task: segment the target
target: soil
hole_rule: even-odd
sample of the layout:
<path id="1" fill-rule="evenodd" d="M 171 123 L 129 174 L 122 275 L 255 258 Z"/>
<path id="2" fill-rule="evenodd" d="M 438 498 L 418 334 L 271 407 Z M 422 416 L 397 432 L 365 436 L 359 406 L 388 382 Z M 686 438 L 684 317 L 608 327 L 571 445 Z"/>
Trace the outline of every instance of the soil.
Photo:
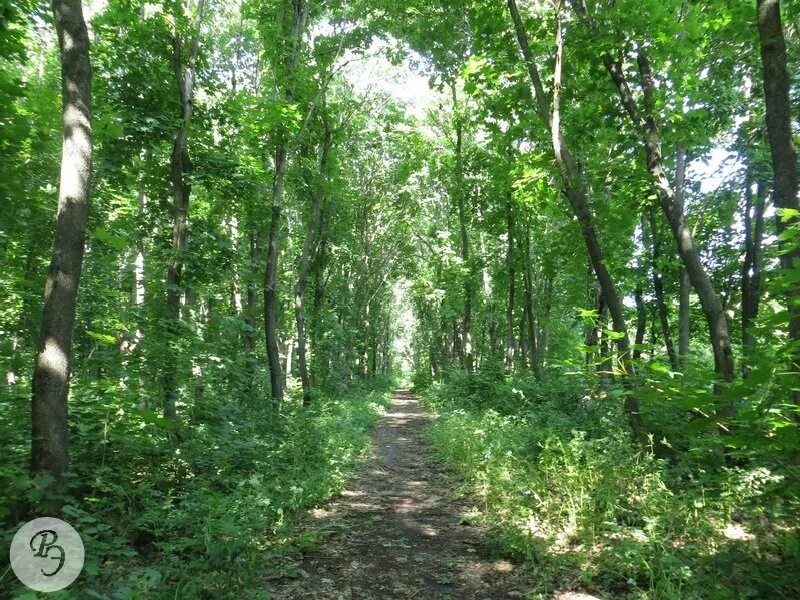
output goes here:
<path id="1" fill-rule="evenodd" d="M 525 598 L 525 590 L 533 588 L 531 571 L 526 567 L 493 557 L 485 529 L 476 523 L 479 517 L 454 497 L 455 482 L 435 461 L 425 437 L 426 417 L 414 395 L 402 390 L 394 393 L 391 405 L 373 433 L 373 447 L 359 474 L 339 497 L 328 505 L 311 513 L 305 526 L 311 529 L 339 532 L 298 560 L 293 578 L 270 582 L 270 590 L 278 600 L 312 598 L 316 600 L 453 599 L 499 600 L 509 598 Z"/>

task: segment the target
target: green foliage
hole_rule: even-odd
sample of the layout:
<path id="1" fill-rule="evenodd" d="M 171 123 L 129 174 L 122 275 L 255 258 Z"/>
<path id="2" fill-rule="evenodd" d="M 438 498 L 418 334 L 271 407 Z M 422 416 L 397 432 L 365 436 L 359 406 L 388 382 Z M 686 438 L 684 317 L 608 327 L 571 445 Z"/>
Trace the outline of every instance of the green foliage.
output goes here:
<path id="1" fill-rule="evenodd" d="M 705 470 L 690 467 L 688 459 L 676 461 L 657 458 L 650 452 L 637 449 L 625 429 L 618 406 L 580 395 L 574 377 L 543 383 L 478 374 L 450 379 L 429 389 L 424 400 L 436 416 L 429 433 L 441 460 L 464 477 L 465 489 L 492 527 L 501 551 L 532 563 L 541 579 L 539 593 L 577 584 L 604 597 L 669 599 L 790 597 L 798 594 L 797 581 L 788 575 L 800 567 L 796 533 L 796 499 L 786 492 L 777 464 L 750 462 L 745 466 Z"/>
<path id="2" fill-rule="evenodd" d="M 319 505 L 338 492 L 369 445 L 368 433 L 387 400 L 387 381 L 373 391 L 369 386 L 355 387 L 339 397 L 318 397 L 312 410 L 302 410 L 295 402 L 279 411 L 265 404 L 246 406 L 215 397 L 207 398 L 204 415 L 177 430 L 174 423 L 150 411 L 133 410 L 124 394 L 112 380 L 100 385 L 78 385 L 79 392 L 72 400 L 72 459 L 75 466 L 63 508 L 64 517 L 81 533 L 88 554 L 84 574 L 70 589 L 70 597 L 116 598 L 241 597 L 242 590 L 254 590 L 244 597 L 259 598 L 258 583 L 280 566 L 280 557 L 304 542 L 293 529 L 294 518 L 304 509 Z M 25 474 L 26 446 L 19 421 L 0 421 L 0 430 L 9 454 L 0 473 L 0 483 L 6 491 L 0 511 L 4 524 L 3 540 L 15 533 L 24 504 L 43 506 L 47 500 L 38 487 L 32 487 Z"/>
<path id="3" fill-rule="evenodd" d="M 767 211 L 753 273 L 742 271 L 744 209 L 758 187 L 767 199 L 772 178 L 752 0 L 588 2 L 593 27 L 573 11 L 577 3 L 518 3 L 547 96 L 552 99 L 556 21 L 564 32 L 560 126 L 591 198 L 590 220 L 634 338 L 637 376 L 622 382 L 614 345 L 623 335 L 607 314 L 552 148 L 551 130 L 541 121 L 504 2 L 215 0 L 197 25 L 192 2 L 106 1 L 91 5 L 95 174 L 75 330 L 69 415 L 71 470 L 65 495 L 53 498 L 50 479 L 28 480 L 30 378 L 53 228 L 61 135 L 60 68 L 48 4 L 37 0 L 5 0 L 0 7 L 0 322 L 0 529 L 7 535 L 25 518 L 64 501 L 63 513 L 85 535 L 90 559 L 73 596 L 109 598 L 264 597 L 263 584 L 284 554 L 318 541 L 291 528 L 295 515 L 335 494 L 362 452 L 382 394 L 401 362 L 437 417 L 430 432 L 444 462 L 463 475 L 506 551 L 529 560 L 542 574 L 541 595 L 560 587 L 584 587 L 613 598 L 726 598 L 798 597 L 798 501 L 800 490 L 796 341 L 790 340 L 789 310 L 800 274 L 780 266 L 784 253 L 800 241 L 796 210 L 779 211 L 783 233 Z M 653 113 L 669 178 L 676 181 L 678 149 L 689 155 L 682 211 L 729 323 L 738 377 L 726 384 L 716 379 L 703 308 L 693 294 L 684 309 L 691 326 L 688 354 L 672 362 L 664 346 L 667 331 L 677 337 L 681 265 L 671 231 L 661 214 L 647 220 L 656 197 L 635 126 L 625 114 L 601 59 L 605 53 L 618 61 L 640 105 L 636 54 L 645 48 L 654 74 Z M 262 295 L 277 147 L 288 155 L 278 232 L 277 325 L 290 395 L 281 406 L 270 405 L 262 330 Z M 185 249 L 174 251 L 172 153 L 182 116 L 179 79 L 195 40 L 199 49 L 188 141 L 190 198 Z M 424 116 L 373 81 L 372 62 L 411 66 L 432 83 L 430 111 Z M 310 248 L 304 310 L 313 393 L 310 407 L 299 409 L 295 300 L 304 248 Z M 633 445 L 620 404 L 634 391 L 651 440 L 647 449 Z M 760 310 L 748 333 L 741 330 L 742 284 L 760 269 Z M 165 309 L 167 264 L 177 259 L 181 266 L 179 319 Z M 791 75 L 798 71 L 797 4 L 783 3 Z M 177 420 L 163 416 L 165 373 L 177 373 Z M 732 170 L 711 174 L 708 158 L 722 153 Z M 310 231 L 314 195 L 321 197 L 320 224 Z M 665 301 L 654 299 L 660 277 Z"/>

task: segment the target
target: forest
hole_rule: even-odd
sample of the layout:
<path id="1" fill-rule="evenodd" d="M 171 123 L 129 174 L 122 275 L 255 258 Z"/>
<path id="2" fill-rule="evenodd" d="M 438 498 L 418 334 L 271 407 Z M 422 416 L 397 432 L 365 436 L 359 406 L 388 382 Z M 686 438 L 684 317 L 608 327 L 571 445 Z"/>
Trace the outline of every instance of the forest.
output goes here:
<path id="1" fill-rule="evenodd" d="M 800 598 L 800 207 L 796 142 L 800 133 L 800 2 L 761 0 L 0 0 L 0 565 L 0 598 L 45 598 L 19 578 L 11 538 L 30 519 L 57 516 L 78 531 L 86 554 L 78 574 L 51 597 L 83 599 L 362 599 L 699 600 Z"/>

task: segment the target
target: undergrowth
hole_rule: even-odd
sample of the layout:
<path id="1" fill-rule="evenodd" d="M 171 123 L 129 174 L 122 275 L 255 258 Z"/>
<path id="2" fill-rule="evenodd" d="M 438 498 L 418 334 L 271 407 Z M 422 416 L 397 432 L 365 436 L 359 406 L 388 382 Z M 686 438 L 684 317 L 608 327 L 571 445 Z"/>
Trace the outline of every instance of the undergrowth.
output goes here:
<path id="1" fill-rule="evenodd" d="M 429 432 L 439 458 L 464 478 L 465 490 L 478 504 L 502 553 L 533 564 L 540 584 L 530 595 L 540 599 L 559 589 L 583 589 L 605 597 L 636 599 L 727 599 L 800 597 L 800 548 L 797 535 L 796 500 L 784 493 L 783 480 L 767 457 L 759 456 L 731 468 L 709 451 L 679 456 L 659 451 L 659 439 L 644 452 L 634 445 L 627 430 L 617 424 L 626 422 L 616 400 L 586 394 L 576 378 L 562 377 L 539 382 L 531 377 L 455 373 L 443 384 L 435 384 L 423 392 L 424 405 L 435 416 Z M 692 433 L 693 446 L 712 443 L 713 434 L 703 443 Z"/>
<path id="2" fill-rule="evenodd" d="M 279 411 L 265 402 L 246 403 L 215 399 L 179 431 L 153 412 L 121 409 L 122 399 L 77 385 L 70 406 L 78 429 L 71 432 L 74 470 L 62 514 L 82 535 L 87 557 L 83 573 L 70 588 L 49 596 L 55 598 L 139 599 L 210 598 L 267 599 L 264 582 L 282 563 L 280 556 L 309 541 L 293 527 L 294 518 L 303 510 L 322 503 L 340 491 L 359 458 L 369 447 L 368 431 L 388 401 L 389 381 L 378 386 L 354 388 L 335 396 L 318 396 L 310 409 L 302 409 L 297 401 L 286 401 Z M 0 468 L 0 483 L 8 492 L 0 509 L 4 553 L 15 531 L 26 519 L 26 506 L 42 506 L 46 501 L 25 474 L 26 440 L 14 438 L 11 459 Z M 0 590 L 17 599 L 37 597 L 17 583 L 12 573 L 7 571 L 0 582 Z M 87 417 L 102 406 L 107 417 L 101 423 Z"/>

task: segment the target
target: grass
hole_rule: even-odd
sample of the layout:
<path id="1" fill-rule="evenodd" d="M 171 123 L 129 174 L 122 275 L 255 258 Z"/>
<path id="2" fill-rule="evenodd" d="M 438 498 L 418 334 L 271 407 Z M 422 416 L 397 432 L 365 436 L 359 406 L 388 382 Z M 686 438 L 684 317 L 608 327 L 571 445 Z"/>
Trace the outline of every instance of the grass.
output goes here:
<path id="1" fill-rule="evenodd" d="M 440 459 L 463 478 L 465 490 L 475 501 L 491 529 L 500 552 L 534 566 L 540 585 L 529 596 L 540 599 L 557 590 L 580 589 L 605 597 L 636 599 L 727 599 L 800 597 L 800 586 L 795 575 L 800 571 L 796 500 L 781 493 L 783 478 L 755 460 L 730 469 L 706 455 L 658 458 L 652 452 L 639 450 L 619 423 L 625 423 L 616 402 L 581 395 L 579 382 L 565 378 L 538 383 L 532 379 L 476 376 L 459 376 L 425 390 L 422 399 L 435 418 L 428 432 Z"/>
<path id="2" fill-rule="evenodd" d="M 370 443 L 368 432 L 388 401 L 388 382 L 376 389 L 361 387 L 333 396 L 320 396 L 308 411 L 291 399 L 278 411 L 265 403 L 258 405 L 209 398 L 203 416 L 174 429 L 152 413 L 122 409 L 125 399 L 93 393 L 85 388 L 70 403 L 73 422 L 86 424 L 71 433 L 73 473 L 63 515 L 83 537 L 87 558 L 83 572 L 74 585 L 50 597 L 116 599 L 218 598 L 257 599 L 268 598 L 263 582 L 281 566 L 283 554 L 313 542 L 292 525 L 302 511 L 321 504 L 339 492 Z M 1 507 L 4 540 L 9 540 L 23 520 L 24 504 L 36 508 L 42 500 L 25 474 L 25 439 L 16 440 L 14 459 L 0 470 L 0 483 L 18 492 L 5 496 Z M 10 572 L 0 582 L 0 588 L 15 598 L 34 598 L 35 594 L 21 587 Z M 82 413 L 96 410 L 105 403 L 107 419 L 99 424 L 82 418 Z M 20 430 L 18 422 L 8 421 L 7 435 Z"/>

